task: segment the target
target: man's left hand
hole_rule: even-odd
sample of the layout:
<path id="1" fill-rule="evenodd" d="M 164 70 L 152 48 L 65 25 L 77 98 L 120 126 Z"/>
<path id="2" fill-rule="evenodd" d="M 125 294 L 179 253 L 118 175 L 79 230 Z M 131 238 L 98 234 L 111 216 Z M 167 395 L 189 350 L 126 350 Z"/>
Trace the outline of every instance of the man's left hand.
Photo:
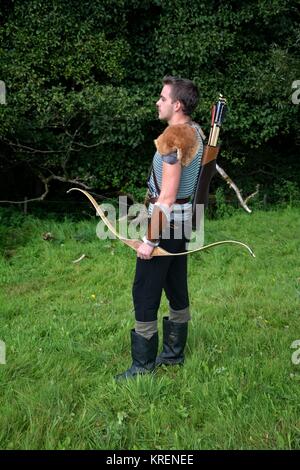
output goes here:
<path id="1" fill-rule="evenodd" d="M 142 259 L 146 260 L 150 260 L 152 257 L 152 253 L 154 249 L 154 247 L 152 247 L 145 243 L 142 243 L 137 250 L 137 256 Z"/>

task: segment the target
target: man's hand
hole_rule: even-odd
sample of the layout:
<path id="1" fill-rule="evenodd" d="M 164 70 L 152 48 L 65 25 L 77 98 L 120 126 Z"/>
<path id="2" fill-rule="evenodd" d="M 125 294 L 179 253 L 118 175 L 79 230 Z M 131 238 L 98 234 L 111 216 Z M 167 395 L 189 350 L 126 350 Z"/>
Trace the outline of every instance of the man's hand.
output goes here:
<path id="1" fill-rule="evenodd" d="M 137 250 L 137 256 L 142 259 L 146 260 L 150 260 L 152 257 L 152 253 L 154 249 L 154 247 L 152 247 L 145 243 L 142 243 Z"/>

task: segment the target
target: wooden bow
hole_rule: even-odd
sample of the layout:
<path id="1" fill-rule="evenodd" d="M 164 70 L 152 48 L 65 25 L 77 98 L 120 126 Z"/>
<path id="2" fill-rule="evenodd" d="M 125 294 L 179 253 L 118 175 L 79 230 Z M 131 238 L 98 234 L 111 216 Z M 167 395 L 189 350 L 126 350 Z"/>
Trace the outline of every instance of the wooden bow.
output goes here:
<path id="1" fill-rule="evenodd" d="M 101 218 L 104 223 L 113 234 L 121 241 L 136 251 L 143 242 L 137 239 L 128 239 L 122 236 L 116 231 L 114 227 L 109 220 L 105 215 L 103 211 L 92 196 L 86 191 L 79 188 L 72 188 L 66 192 L 78 191 L 83 193 L 90 201 L 94 207 L 97 213 Z M 255 258 L 255 255 L 249 246 L 239 241 L 231 240 L 223 240 L 206 245 L 196 249 L 178 253 L 171 253 L 159 247 L 154 248 L 151 256 L 180 256 L 206 250 L 215 246 L 226 244 L 235 244 L 243 247 L 247 249 L 250 254 Z"/>

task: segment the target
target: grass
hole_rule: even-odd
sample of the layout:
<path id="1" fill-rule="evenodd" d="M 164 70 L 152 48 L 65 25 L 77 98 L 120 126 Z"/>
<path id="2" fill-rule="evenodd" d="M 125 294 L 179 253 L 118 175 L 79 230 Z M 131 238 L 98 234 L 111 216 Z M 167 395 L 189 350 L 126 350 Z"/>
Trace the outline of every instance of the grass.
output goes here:
<path id="1" fill-rule="evenodd" d="M 99 241 L 95 234 L 97 220 L 73 223 L 39 220 L 29 216 L 16 227 L 0 227 L 1 254 L 0 261 L 0 339 L 6 343 L 6 364 L 0 364 L 0 449 L 300 449 L 300 409 L 299 400 L 300 366 L 292 363 L 292 342 L 300 338 L 300 286 L 299 257 L 300 210 L 294 207 L 266 212 L 258 211 L 250 215 L 238 211 L 232 216 L 218 221 L 206 221 L 206 243 L 231 237 L 248 243 L 255 251 L 256 259 L 251 258 L 246 251 L 234 246 L 223 246 L 189 256 L 189 283 L 192 317 L 184 367 L 162 368 L 154 375 L 118 384 L 112 378 L 130 365 L 130 329 L 134 325 L 131 289 L 135 265 L 135 253 L 117 241 Z M 159 319 L 168 312 L 165 296 L 160 307 Z M 46 242 L 41 235 L 49 231 L 55 238 Z M 87 257 L 78 263 L 72 263 L 84 253 Z"/>

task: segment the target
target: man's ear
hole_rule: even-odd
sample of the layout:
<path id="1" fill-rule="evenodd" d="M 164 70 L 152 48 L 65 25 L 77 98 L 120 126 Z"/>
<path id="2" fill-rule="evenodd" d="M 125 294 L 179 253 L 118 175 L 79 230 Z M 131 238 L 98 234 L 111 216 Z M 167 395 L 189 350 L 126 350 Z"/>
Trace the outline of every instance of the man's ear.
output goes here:
<path id="1" fill-rule="evenodd" d="M 175 111 L 177 112 L 181 110 L 182 110 L 182 105 L 180 101 L 178 99 L 175 103 Z"/>

